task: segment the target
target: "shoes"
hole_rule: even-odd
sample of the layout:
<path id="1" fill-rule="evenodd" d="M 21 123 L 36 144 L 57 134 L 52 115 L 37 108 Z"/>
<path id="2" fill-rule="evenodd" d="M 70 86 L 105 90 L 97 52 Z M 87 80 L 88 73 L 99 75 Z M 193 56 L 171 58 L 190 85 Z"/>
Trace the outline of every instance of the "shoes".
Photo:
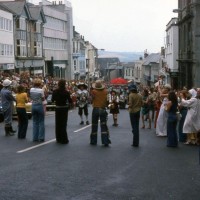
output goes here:
<path id="1" fill-rule="evenodd" d="M 90 142 L 90 145 L 94 146 L 98 144 Z"/>
<path id="2" fill-rule="evenodd" d="M 89 125 L 89 121 L 86 121 L 86 125 Z"/>
<path id="3" fill-rule="evenodd" d="M 69 142 L 69 140 L 65 140 L 67 141 L 57 141 L 57 143 L 64 144 L 68 144 Z"/>
<path id="4" fill-rule="evenodd" d="M 109 144 L 104 144 L 104 147 L 109 147 Z"/>
<path id="5" fill-rule="evenodd" d="M 82 121 L 81 120 L 80 125 L 84 125 L 84 122 Z"/>
<path id="6" fill-rule="evenodd" d="M 145 126 L 142 126 L 141 129 L 145 129 Z"/>
<path id="7" fill-rule="evenodd" d="M 46 140 L 42 139 L 37 140 L 40 142 L 44 142 Z"/>
<path id="8" fill-rule="evenodd" d="M 130 146 L 137 147 L 140 145 L 133 144 Z"/>
<path id="9" fill-rule="evenodd" d="M 118 124 L 114 124 L 111 126 L 116 126 L 114 127 L 118 126 Z"/>

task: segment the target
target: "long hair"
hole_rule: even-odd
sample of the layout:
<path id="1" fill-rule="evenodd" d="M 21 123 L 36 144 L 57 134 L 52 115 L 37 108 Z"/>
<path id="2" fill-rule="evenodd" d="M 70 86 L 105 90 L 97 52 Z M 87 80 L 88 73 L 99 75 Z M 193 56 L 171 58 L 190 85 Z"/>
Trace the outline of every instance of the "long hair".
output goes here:
<path id="1" fill-rule="evenodd" d="M 172 102 L 174 104 L 178 104 L 178 99 L 176 93 L 174 91 L 170 91 L 168 94 L 168 100 Z"/>
<path id="2" fill-rule="evenodd" d="M 66 81 L 64 79 L 60 79 L 62 80 L 59 80 L 58 85 L 58 89 L 63 90 L 67 89 L 66 88 Z"/>

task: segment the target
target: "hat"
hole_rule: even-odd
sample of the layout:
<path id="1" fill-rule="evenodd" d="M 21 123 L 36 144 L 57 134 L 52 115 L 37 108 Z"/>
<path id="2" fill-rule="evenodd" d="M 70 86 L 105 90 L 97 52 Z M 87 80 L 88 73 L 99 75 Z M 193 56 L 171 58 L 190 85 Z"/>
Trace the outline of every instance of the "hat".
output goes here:
<path id="1" fill-rule="evenodd" d="M 77 85 L 77 87 L 79 90 L 81 86 L 83 86 L 85 90 L 86 89 L 87 89 L 88 86 L 83 82 L 79 82 Z"/>
<path id="2" fill-rule="evenodd" d="M 190 89 L 188 92 L 190 93 L 192 98 L 195 98 L 197 94 L 197 91 L 194 89 Z"/>
<path id="3" fill-rule="evenodd" d="M 92 84 L 92 86 L 94 89 L 101 90 L 105 88 L 105 85 L 101 82 L 103 81 L 98 80 L 96 81 L 94 81 L 96 82 Z"/>
<path id="4" fill-rule="evenodd" d="M 13 81 L 8 80 L 10 79 L 5 79 L 3 82 L 3 86 L 6 87 L 10 86 L 12 82 Z"/>
<path id="5" fill-rule="evenodd" d="M 137 91 L 137 86 L 134 84 L 130 84 L 128 87 L 128 88 L 131 92 L 133 90 Z"/>

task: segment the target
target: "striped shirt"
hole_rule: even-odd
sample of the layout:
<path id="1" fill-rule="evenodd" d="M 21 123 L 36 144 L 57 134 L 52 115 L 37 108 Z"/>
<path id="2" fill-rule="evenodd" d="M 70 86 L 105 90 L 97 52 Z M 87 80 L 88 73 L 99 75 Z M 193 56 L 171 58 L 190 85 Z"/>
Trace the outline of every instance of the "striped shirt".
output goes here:
<path id="1" fill-rule="evenodd" d="M 31 88 L 30 91 L 30 97 L 32 101 L 32 104 L 43 104 L 44 96 L 44 90 L 40 88 Z"/>

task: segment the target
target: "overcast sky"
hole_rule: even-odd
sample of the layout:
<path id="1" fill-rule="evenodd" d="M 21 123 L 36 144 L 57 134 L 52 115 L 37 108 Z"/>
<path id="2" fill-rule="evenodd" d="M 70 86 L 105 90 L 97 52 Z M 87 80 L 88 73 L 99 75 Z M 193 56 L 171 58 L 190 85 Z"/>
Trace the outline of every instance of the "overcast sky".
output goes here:
<path id="1" fill-rule="evenodd" d="M 108 51 L 131 51 L 143 52 L 146 48 L 149 53 L 158 53 L 163 45 L 164 47 L 164 42 L 166 26 L 170 19 L 178 15 L 172 11 L 178 7 L 178 0 L 68 0 L 71 2 L 73 9 L 73 19 L 76 31 L 83 35 L 86 41 L 90 41 L 95 47 L 100 49 L 102 48 Z"/>
<path id="2" fill-rule="evenodd" d="M 177 17 L 177 14 L 173 13 L 172 10 L 178 7 L 178 0 L 70 0 L 73 8 L 74 24 L 76 26 L 76 30 L 85 37 L 85 40 L 89 40 L 92 44 L 98 48 L 103 48 L 108 51 L 143 51 L 146 49 L 151 53 L 155 52 L 156 53 L 160 51 L 160 47 L 164 45 L 164 41 L 166 26 L 172 17 Z"/>

